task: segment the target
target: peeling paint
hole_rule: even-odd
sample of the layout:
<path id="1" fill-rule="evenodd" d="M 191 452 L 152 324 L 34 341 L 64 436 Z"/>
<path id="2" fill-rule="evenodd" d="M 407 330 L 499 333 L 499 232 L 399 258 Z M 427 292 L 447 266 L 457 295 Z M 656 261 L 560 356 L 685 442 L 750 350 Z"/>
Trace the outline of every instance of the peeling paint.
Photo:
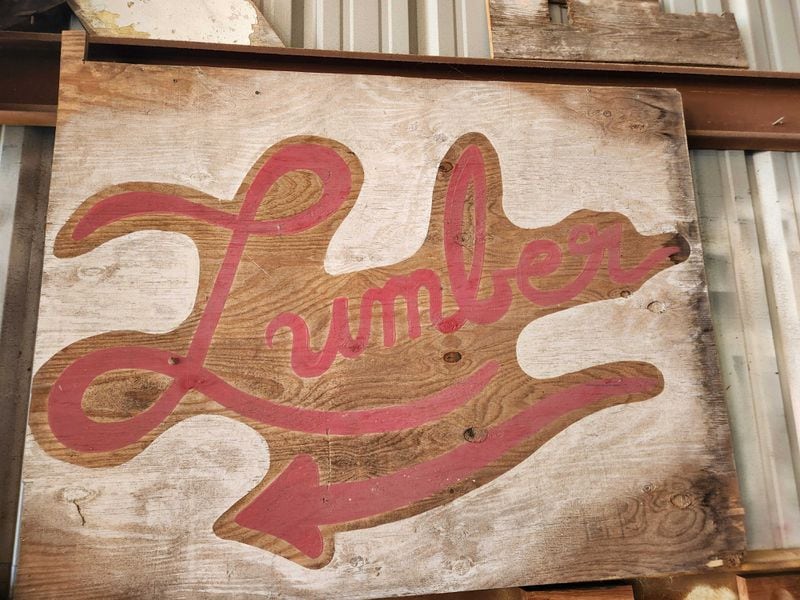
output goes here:
<path id="1" fill-rule="evenodd" d="M 113 37 L 131 37 L 170 40 L 266 46 L 283 46 L 282 42 L 252 0 L 73 0 L 76 14 L 90 33 Z"/>
<path id="2" fill-rule="evenodd" d="M 150 38 L 148 33 L 136 30 L 133 24 L 121 26 L 118 22 L 122 15 L 106 10 L 102 10 L 93 14 L 92 24 L 92 28 L 96 33 L 108 36 L 119 37 Z"/>

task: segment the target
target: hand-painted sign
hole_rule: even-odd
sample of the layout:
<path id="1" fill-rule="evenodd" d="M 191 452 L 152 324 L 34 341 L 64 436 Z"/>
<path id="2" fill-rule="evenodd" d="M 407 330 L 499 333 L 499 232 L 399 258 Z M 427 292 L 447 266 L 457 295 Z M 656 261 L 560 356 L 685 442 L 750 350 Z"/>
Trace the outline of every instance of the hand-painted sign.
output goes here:
<path id="1" fill-rule="evenodd" d="M 697 241 L 683 187 L 614 158 L 623 176 L 608 172 L 609 184 L 627 199 L 621 180 L 669 200 L 663 222 L 629 200 L 599 210 L 576 175 L 569 199 L 531 166 L 538 143 L 525 135 L 509 144 L 501 126 L 484 126 L 468 111 L 433 148 L 425 145 L 424 120 L 404 91 L 410 80 L 390 80 L 358 100 L 349 128 L 319 123 L 317 133 L 305 133 L 304 108 L 285 116 L 244 141 L 228 101 L 208 110 L 210 128 L 229 120 L 216 136 L 225 149 L 227 192 L 214 178 L 166 179 L 153 162 L 129 176 L 122 164 L 100 169 L 73 190 L 63 158 L 56 159 L 37 371 L 33 384 L 20 591 L 48 582 L 46 555 L 37 552 L 52 537 L 36 512 L 63 500 L 71 516 L 55 527 L 79 552 L 69 570 L 93 581 L 88 560 L 110 560 L 118 550 L 102 540 L 130 538 L 141 556 L 158 556 L 156 593 L 167 593 L 173 577 L 189 577 L 188 589 L 207 592 L 225 579 L 232 594 L 275 580 L 278 596 L 312 597 L 335 585 L 342 598 L 575 579 L 561 565 L 539 577 L 526 565 L 518 574 L 503 557 L 507 541 L 529 530 L 531 565 L 541 567 L 534 550 L 562 545 L 547 536 L 548 503 L 536 495 L 540 487 L 558 505 L 559 488 L 594 480 L 598 491 L 552 521 L 570 532 L 565 548 L 588 537 L 577 578 L 614 576 L 633 545 L 647 543 L 665 571 L 710 560 L 710 555 L 735 548 L 735 503 L 713 495 L 732 480 L 724 437 L 699 417 L 720 402 L 698 373 L 710 373 L 697 312 L 704 302 Z M 151 256 L 174 280 L 182 274 L 148 235 L 167 236 L 197 257 L 196 285 L 183 315 L 167 327 L 154 325 L 169 307 L 160 297 L 185 298 L 179 286 L 133 277 L 149 290 L 133 309 L 123 307 L 89 330 L 82 315 L 55 327 L 50 303 L 57 297 L 60 265 L 80 265 L 77 278 L 129 239 L 138 270 Z M 390 261 L 358 258 L 354 245 L 342 250 L 340 237 L 366 201 L 384 195 L 389 213 L 361 212 L 383 223 L 383 232 L 405 244 L 405 255 Z M 93 110 L 76 91 L 101 67 L 82 62 L 65 68 L 58 155 L 65 156 L 68 138 L 92 145 Z M 675 98 L 656 94 L 647 101 L 665 105 L 654 113 L 630 113 L 642 123 L 633 131 L 663 131 L 633 142 L 645 166 L 686 164 L 674 121 L 659 122 Z M 162 67 L 136 76 L 153 88 L 187 77 L 220 86 L 253 124 L 253 112 L 236 95 L 255 84 L 267 90 L 266 73 L 203 70 L 201 77 Z M 370 149 L 370 134 L 352 126 L 375 103 L 409 113 L 410 147 Z M 159 107 L 156 97 L 122 101 L 113 78 L 94 92 L 126 121 L 137 122 L 141 103 Z M 201 169 L 200 146 L 191 146 L 187 167 L 166 130 L 146 144 L 170 159 L 180 173 Z M 562 104 L 579 104 L 601 146 L 616 128 L 594 129 L 597 100 L 559 89 Z M 405 202 L 430 207 L 418 243 L 404 243 L 410 231 L 399 213 Z M 435 541 L 468 526 L 486 533 L 482 545 Z M 633 329 L 628 348 L 609 343 L 598 355 L 596 340 Z M 444 588 L 410 576 L 434 568 L 442 561 Z M 418 550 L 394 560 L 382 552 L 401 538 Z M 159 124 L 169 129 L 190 118 L 163 106 Z M 609 106 L 641 106 L 635 92 L 616 92 Z M 107 130 L 108 143 L 134 147 L 133 137 Z M 583 134 L 566 137 L 591 165 Z M 464 84 L 491 98 L 500 83 Z M 338 242 L 344 268 L 331 268 L 331 255 Z M 529 111 L 524 99 L 509 112 L 511 120 Z M 368 582 L 344 582 L 352 573 L 371 573 Z M 97 280 L 83 291 L 101 304 Z M 562 323 L 541 338 L 538 323 Z M 209 479 L 203 473 L 213 463 L 225 474 Z M 224 421 L 236 423 L 239 433 L 222 435 Z M 485 552 L 495 553 L 503 563 L 489 568 Z M 364 76 L 335 75 L 359 87 Z M 694 446 L 675 440 L 676 430 L 684 430 Z M 411 170 L 413 147 L 426 157 Z M 538 122 L 546 139 L 553 115 Z M 192 423 L 206 423 L 199 435 L 187 433 Z M 528 97 L 554 89 L 527 86 Z M 117 253 L 111 264 L 124 271 L 125 258 Z M 134 572 L 121 568 L 125 582 L 138 580 Z M 363 234 L 350 226 L 348 244 Z M 563 200 L 550 205 L 547 189 Z M 552 346 L 574 349 L 556 356 Z"/>
<path id="2" fill-rule="evenodd" d="M 654 397 L 662 388 L 661 373 L 649 364 L 621 363 L 611 370 L 537 381 L 523 374 L 513 355 L 521 328 L 540 315 L 638 288 L 651 275 L 686 259 L 680 235 L 639 236 L 623 215 L 582 211 L 551 228 L 530 231 L 512 226 L 502 214 L 500 163 L 488 139 L 468 133 L 457 140 L 439 166 L 428 238 L 416 255 L 386 270 L 333 277 L 322 274 L 322 257 L 333 232 L 358 195 L 362 174 L 357 157 L 340 143 L 318 138 L 288 139 L 269 149 L 248 174 L 233 203 L 219 210 L 220 200 L 196 191 L 152 184 L 123 184 L 90 198 L 58 233 L 55 256 L 77 256 L 117 236 L 155 226 L 184 232 L 202 246 L 216 242 L 219 248 L 201 252 L 202 270 L 214 271 L 212 288 L 199 290 L 193 315 L 177 330 L 161 336 L 111 333 L 80 341 L 56 354 L 36 375 L 34 405 L 48 417 L 33 434 L 63 447 L 72 462 L 93 464 L 99 454 L 112 463 L 132 458 L 175 421 L 211 410 L 200 402 L 177 412 L 175 408 L 194 391 L 255 427 L 269 442 L 274 428 L 314 436 L 342 436 L 351 453 L 358 453 L 366 436 L 399 432 L 413 443 L 397 443 L 404 460 L 385 474 L 347 482 L 326 462 L 325 445 L 309 443 L 216 522 L 217 533 L 307 561 L 332 556 L 331 531 L 393 520 L 450 501 L 504 472 L 564 427 L 590 413 L 613 404 Z M 310 409 L 327 378 L 337 380 L 347 395 L 349 374 L 371 358 L 369 370 L 378 386 L 387 380 L 413 382 L 413 389 L 392 398 L 353 395 L 351 410 Z M 280 302 L 269 277 L 236 278 L 244 255 L 281 273 L 280 285 L 287 293 Z M 296 172 L 312 173 L 318 181 L 297 197 L 276 194 L 282 176 Z M 251 394 L 242 378 L 254 361 L 270 374 L 271 395 Z M 477 338 L 467 347 L 457 342 L 440 356 L 431 351 L 431 338 L 468 334 Z M 413 432 L 424 425 L 437 433 L 434 443 L 417 444 Z M 250 358 L 219 371 L 213 365 L 225 365 L 232 350 Z M 115 414 L 107 406 L 109 393 L 128 398 Z M 442 360 L 444 366 L 413 376 L 420 363 Z M 269 218 L 270 208 L 299 209 L 285 217 Z M 428 381 L 435 391 L 418 398 L 413 393 Z M 206 240 L 209 228 L 224 232 Z M 282 549 L 288 543 L 301 554 Z"/>

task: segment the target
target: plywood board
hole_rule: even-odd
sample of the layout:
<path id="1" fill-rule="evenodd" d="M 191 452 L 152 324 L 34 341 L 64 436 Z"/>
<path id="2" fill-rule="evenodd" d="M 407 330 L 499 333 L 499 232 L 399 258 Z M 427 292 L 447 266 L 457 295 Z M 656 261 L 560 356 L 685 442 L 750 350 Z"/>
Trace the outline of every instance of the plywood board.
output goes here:
<path id="1" fill-rule="evenodd" d="M 136 37 L 197 42 L 283 47 L 283 43 L 252 0 L 68 0 L 86 30 L 99 36 L 132 38 Z"/>
<path id="2" fill-rule="evenodd" d="M 747 61 L 734 16 L 728 13 L 722 15 L 702 14 L 685 15 L 664 13 L 657 0 L 567 0 L 568 10 L 567 22 L 551 19 L 549 0 L 489 0 L 493 57 L 506 58 L 636 63 L 682 64 L 747 68 Z"/>
<path id="3" fill-rule="evenodd" d="M 82 40 L 68 35 L 65 48 L 26 465 L 18 597 L 210 596 L 265 594 L 283 598 L 363 598 L 648 575 L 706 568 L 743 549 L 742 520 L 711 332 L 679 96 L 672 90 L 577 88 L 519 83 L 81 62 Z"/>

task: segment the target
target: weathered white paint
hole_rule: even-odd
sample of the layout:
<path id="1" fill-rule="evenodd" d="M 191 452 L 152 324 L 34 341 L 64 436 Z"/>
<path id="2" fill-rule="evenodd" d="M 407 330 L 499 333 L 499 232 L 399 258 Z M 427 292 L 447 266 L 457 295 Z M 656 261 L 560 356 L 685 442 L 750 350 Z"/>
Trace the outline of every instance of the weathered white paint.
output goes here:
<path id="1" fill-rule="evenodd" d="M 216 0 L 72 0 L 76 13 L 87 29 L 95 34 L 116 37 L 146 37 L 165 40 L 185 40 L 215 43 L 279 46 L 283 45 L 257 8 L 250 0 L 227 0 L 223 2 Z"/>

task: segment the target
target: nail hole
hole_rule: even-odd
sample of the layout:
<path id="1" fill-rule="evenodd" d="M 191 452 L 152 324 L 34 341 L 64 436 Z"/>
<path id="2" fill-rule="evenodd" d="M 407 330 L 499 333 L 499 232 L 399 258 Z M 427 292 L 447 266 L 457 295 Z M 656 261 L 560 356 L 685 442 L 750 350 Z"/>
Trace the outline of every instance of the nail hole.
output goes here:
<path id="1" fill-rule="evenodd" d="M 653 301 L 647 305 L 647 309 L 651 312 L 656 314 L 660 314 L 666 312 L 666 305 L 659 301 Z"/>
<path id="2" fill-rule="evenodd" d="M 483 442 L 486 438 L 488 434 L 487 430 L 483 428 L 473 426 L 466 429 L 463 434 L 464 439 L 469 442 L 474 443 L 478 443 Z"/>
<path id="3" fill-rule="evenodd" d="M 620 297 L 625 298 L 626 298 L 630 297 L 631 293 L 629 290 L 622 290 L 620 293 Z"/>
<path id="4" fill-rule="evenodd" d="M 462 354 L 457 351 L 450 351 L 443 354 L 443 359 L 445 362 L 453 364 L 459 362 L 462 358 Z"/>
<path id="5" fill-rule="evenodd" d="M 168 363 L 171 365 L 175 365 L 179 363 L 179 358 L 172 356 L 171 355 L 168 359 Z"/>
<path id="6" fill-rule="evenodd" d="M 255 95 L 259 95 L 262 93 L 258 90 L 256 90 L 255 93 Z"/>

